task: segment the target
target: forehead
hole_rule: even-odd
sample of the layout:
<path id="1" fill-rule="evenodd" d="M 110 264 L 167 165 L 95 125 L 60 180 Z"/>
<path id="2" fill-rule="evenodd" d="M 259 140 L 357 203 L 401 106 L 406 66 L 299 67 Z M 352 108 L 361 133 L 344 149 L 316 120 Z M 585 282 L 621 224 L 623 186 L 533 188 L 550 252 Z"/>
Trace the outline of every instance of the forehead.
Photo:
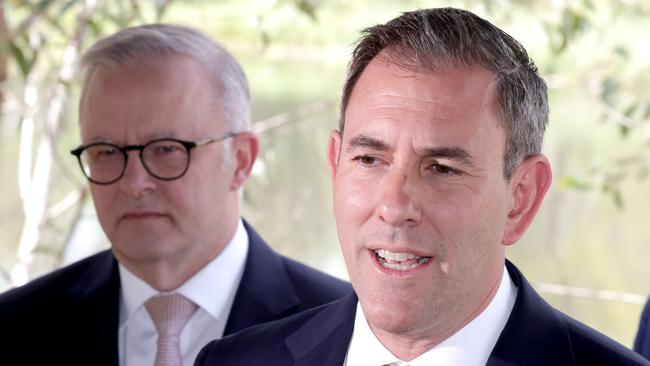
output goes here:
<path id="1" fill-rule="evenodd" d="M 163 133 L 168 130 L 191 129 L 210 122 L 218 107 L 218 100 L 208 72 L 201 64 L 187 56 L 175 55 L 155 59 L 139 58 L 125 64 L 110 66 L 98 66 L 88 77 L 83 98 L 80 104 L 80 121 L 83 134 L 97 134 L 100 138 L 130 129 L 141 135 Z M 90 139 L 96 136 L 83 136 Z"/>
<path id="2" fill-rule="evenodd" d="M 351 94 L 345 114 L 344 141 L 346 135 L 381 133 L 387 137 L 410 135 L 416 143 L 427 144 L 447 144 L 470 143 L 474 140 L 490 141 L 502 145 L 505 133 L 498 119 L 497 94 L 497 84 L 493 73 L 479 66 L 458 66 L 433 72 L 419 68 L 407 68 L 399 65 L 380 55 L 369 63 L 357 82 Z"/>

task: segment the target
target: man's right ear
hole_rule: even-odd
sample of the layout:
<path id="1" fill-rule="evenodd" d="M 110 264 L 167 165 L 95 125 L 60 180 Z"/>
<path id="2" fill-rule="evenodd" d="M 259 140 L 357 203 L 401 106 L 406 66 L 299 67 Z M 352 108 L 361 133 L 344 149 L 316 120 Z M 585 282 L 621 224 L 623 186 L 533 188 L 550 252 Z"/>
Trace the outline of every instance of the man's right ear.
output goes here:
<path id="1" fill-rule="evenodd" d="M 327 156 L 328 164 L 332 177 L 336 175 L 341 147 L 341 143 L 342 137 L 341 132 L 337 130 L 333 130 L 330 136 L 328 144 L 328 149 Z"/>

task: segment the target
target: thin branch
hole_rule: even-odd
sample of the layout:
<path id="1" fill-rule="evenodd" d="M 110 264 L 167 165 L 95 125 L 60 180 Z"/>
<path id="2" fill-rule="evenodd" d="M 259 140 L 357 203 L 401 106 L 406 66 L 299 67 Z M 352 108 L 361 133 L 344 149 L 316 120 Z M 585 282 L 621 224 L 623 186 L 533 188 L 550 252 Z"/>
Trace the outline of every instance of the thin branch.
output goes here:
<path id="1" fill-rule="evenodd" d="M 594 299 L 610 301 L 615 301 L 639 305 L 645 304 L 646 296 L 637 294 L 600 289 L 587 288 L 561 285 L 549 283 L 539 283 L 534 286 L 540 293 L 545 293 L 563 296 Z"/>
<path id="2" fill-rule="evenodd" d="M 253 126 L 253 131 L 259 134 L 262 134 L 279 127 L 288 124 L 304 119 L 308 116 L 324 112 L 332 108 L 336 105 L 336 102 L 332 100 L 326 100 L 324 101 L 319 101 L 306 105 L 300 107 L 292 111 L 284 112 L 263 120 L 255 122 Z"/>

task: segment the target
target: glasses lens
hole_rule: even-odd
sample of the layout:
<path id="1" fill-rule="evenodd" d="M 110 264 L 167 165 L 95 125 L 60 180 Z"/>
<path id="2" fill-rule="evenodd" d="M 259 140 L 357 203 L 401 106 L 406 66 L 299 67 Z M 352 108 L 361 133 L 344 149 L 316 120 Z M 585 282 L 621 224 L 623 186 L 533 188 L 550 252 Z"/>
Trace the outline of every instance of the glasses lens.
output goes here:
<path id="1" fill-rule="evenodd" d="M 92 181 L 99 183 L 106 183 L 111 182 L 119 178 L 122 174 L 125 164 L 125 157 L 118 147 L 110 144 L 93 144 L 84 149 L 80 156 L 81 163 L 84 174 Z"/>
<path id="2" fill-rule="evenodd" d="M 188 166 L 189 160 L 189 154 L 187 149 L 182 143 L 172 140 L 157 140 L 146 145 L 142 153 L 143 162 L 150 173 L 159 178 L 164 179 L 174 179 L 179 177 L 184 174 Z"/>

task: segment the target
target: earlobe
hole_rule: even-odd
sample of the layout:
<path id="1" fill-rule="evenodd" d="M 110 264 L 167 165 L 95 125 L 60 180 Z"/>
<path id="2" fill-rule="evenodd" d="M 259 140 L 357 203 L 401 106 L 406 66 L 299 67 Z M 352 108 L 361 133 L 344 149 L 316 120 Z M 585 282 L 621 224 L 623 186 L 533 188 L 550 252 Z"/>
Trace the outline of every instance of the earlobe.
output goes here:
<path id="1" fill-rule="evenodd" d="M 333 130 L 330 136 L 328 144 L 327 159 L 330 170 L 332 177 L 335 176 L 338 165 L 339 156 L 340 154 L 342 136 L 339 130 Z"/>
<path id="2" fill-rule="evenodd" d="M 524 234 L 535 216 L 552 181 L 552 174 L 549 162 L 546 157 L 540 154 L 528 158 L 523 162 L 519 166 L 511 179 L 510 188 L 510 192 L 512 196 L 512 203 L 509 209 L 506 225 L 502 242 L 503 245 L 511 245 L 518 241 Z"/>
<path id="3" fill-rule="evenodd" d="M 251 132 L 243 132 L 238 134 L 233 142 L 234 146 L 234 159 L 233 163 L 235 167 L 234 174 L 231 184 L 231 189 L 235 190 L 239 189 L 250 175 L 253 166 L 256 160 L 259 148 L 259 142 L 257 136 Z"/>

